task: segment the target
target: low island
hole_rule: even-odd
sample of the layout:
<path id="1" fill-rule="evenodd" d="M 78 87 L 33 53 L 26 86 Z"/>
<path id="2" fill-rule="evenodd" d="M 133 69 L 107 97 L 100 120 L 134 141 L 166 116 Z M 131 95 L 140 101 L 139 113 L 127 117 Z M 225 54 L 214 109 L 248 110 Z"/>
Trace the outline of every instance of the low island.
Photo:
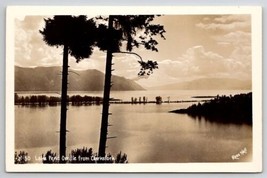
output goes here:
<path id="1" fill-rule="evenodd" d="M 252 125 L 252 92 L 245 94 L 239 94 L 232 96 L 233 95 L 227 96 L 217 96 L 213 99 L 206 101 L 203 103 L 194 104 L 189 107 L 185 109 L 180 109 L 171 111 L 169 111 L 173 113 L 186 114 L 194 118 L 203 118 L 211 122 L 229 123 L 240 124 L 245 124 Z"/>

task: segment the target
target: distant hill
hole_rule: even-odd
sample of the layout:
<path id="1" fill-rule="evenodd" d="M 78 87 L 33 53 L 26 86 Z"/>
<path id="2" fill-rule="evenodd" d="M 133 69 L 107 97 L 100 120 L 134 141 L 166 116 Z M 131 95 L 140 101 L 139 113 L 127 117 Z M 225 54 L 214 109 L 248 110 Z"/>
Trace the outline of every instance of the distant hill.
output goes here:
<path id="1" fill-rule="evenodd" d="M 15 91 L 57 91 L 61 90 L 61 71 L 62 71 L 61 67 L 46 67 L 26 68 L 15 66 Z M 99 91 L 103 90 L 104 86 L 104 74 L 98 70 L 90 69 L 91 70 L 78 71 L 70 70 L 68 84 L 69 82 L 68 89 L 70 91 Z M 113 85 L 111 89 L 114 90 L 126 91 L 127 90 L 143 90 L 145 89 L 135 82 L 126 78 L 117 76 L 112 76 Z"/>
<path id="2" fill-rule="evenodd" d="M 226 78 L 201 78 L 203 79 L 198 79 L 186 82 L 177 83 L 166 85 L 159 86 L 151 88 L 148 89 L 165 90 L 251 90 L 252 88 L 252 82 L 248 80 L 242 80 Z"/>

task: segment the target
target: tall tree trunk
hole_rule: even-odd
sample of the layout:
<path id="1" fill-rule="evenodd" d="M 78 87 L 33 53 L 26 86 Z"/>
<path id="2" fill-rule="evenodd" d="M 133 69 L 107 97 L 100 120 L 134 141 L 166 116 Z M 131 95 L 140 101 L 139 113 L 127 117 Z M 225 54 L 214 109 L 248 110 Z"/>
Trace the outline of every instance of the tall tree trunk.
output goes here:
<path id="1" fill-rule="evenodd" d="M 65 163 L 64 157 L 65 159 L 66 155 L 66 128 L 67 110 L 67 88 L 68 82 L 67 84 L 68 78 L 68 45 L 65 44 L 64 46 L 63 59 L 63 65 L 62 69 L 63 69 L 62 75 L 62 79 L 61 98 L 61 109 L 60 128 L 60 163 Z"/>
<path id="2" fill-rule="evenodd" d="M 103 99 L 102 118 L 100 136 L 99 149 L 98 156 L 101 157 L 105 157 L 106 144 L 107 138 L 108 125 L 109 107 L 110 96 L 111 82 L 112 56 L 112 52 L 113 38 L 112 40 L 113 17 L 111 16 L 109 16 L 108 29 L 109 30 L 108 41 L 109 45 L 107 51 L 106 64 L 105 77 L 104 90 Z"/>

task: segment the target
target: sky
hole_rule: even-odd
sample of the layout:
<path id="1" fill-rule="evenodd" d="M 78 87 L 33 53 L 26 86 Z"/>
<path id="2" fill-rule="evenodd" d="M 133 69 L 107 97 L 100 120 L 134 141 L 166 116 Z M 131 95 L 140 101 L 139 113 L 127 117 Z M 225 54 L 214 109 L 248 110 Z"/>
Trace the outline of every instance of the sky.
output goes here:
<path id="1" fill-rule="evenodd" d="M 113 62 L 115 63 L 113 74 L 134 80 L 141 85 L 147 88 L 156 86 L 193 80 L 201 78 L 231 78 L 245 80 L 251 80 L 252 74 L 251 35 L 251 19 L 250 15 L 164 15 L 156 18 L 152 23 L 164 25 L 166 31 L 165 36 L 165 40 L 161 38 L 157 38 L 158 43 L 157 47 L 159 51 L 157 52 L 148 51 L 143 48 L 134 49 L 133 52 L 138 53 L 145 60 L 157 60 L 160 69 L 154 70 L 153 74 L 148 77 L 138 77 L 138 73 L 140 69 L 137 56 L 130 54 L 114 54 Z M 26 16 L 15 19 L 15 65 L 23 67 L 50 66 L 62 66 L 63 51 L 62 47 L 57 48 L 46 45 L 39 31 L 44 28 L 44 16 Z M 69 56 L 69 64 L 71 69 L 79 70 L 94 69 L 104 72 L 105 66 L 106 53 L 95 48 L 93 53 L 90 58 L 84 59 L 77 64 L 73 57 Z M 126 51 L 122 48 L 121 51 Z"/>

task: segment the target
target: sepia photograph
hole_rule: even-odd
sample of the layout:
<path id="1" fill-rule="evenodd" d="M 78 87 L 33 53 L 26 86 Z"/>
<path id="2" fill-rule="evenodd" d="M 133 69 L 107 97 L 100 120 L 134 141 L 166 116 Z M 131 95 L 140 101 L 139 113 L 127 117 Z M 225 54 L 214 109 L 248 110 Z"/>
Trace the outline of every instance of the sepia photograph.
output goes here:
<path id="1" fill-rule="evenodd" d="M 262 80 L 261 7 L 152 7 L 29 7 L 10 6 L 7 10 L 6 104 L 7 108 L 6 125 L 6 171 L 15 172 L 186 172 L 260 172 L 262 164 L 262 110 Z"/>

